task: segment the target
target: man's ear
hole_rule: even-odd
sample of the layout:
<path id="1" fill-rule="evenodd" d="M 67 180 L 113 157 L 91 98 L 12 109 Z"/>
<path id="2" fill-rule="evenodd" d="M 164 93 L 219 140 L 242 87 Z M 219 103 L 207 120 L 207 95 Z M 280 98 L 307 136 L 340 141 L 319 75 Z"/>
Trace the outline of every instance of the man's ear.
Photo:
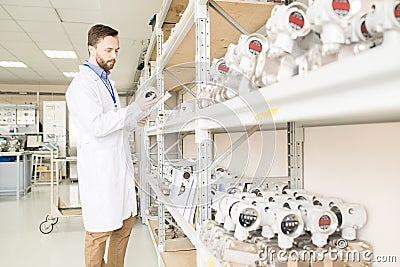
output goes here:
<path id="1" fill-rule="evenodd" d="M 95 57 L 96 53 L 96 50 L 94 46 L 89 45 L 88 47 L 89 53 L 89 55 L 94 55 Z"/>

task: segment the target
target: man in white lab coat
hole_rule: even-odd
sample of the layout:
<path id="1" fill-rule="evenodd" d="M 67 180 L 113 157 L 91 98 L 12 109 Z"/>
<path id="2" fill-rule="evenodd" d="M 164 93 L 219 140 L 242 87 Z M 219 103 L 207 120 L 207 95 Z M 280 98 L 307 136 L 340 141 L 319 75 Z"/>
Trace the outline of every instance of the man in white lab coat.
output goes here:
<path id="1" fill-rule="evenodd" d="M 137 213 L 133 166 L 128 139 L 129 132 L 144 125 L 147 118 L 138 120 L 137 118 L 140 113 L 154 105 L 157 99 L 145 98 L 145 92 L 138 92 L 134 102 L 122 109 L 116 90 L 108 78 L 110 71 L 114 66 L 119 48 L 118 32 L 110 27 L 98 24 L 91 27 L 88 33 L 88 41 L 89 59 L 80 68 L 80 72 L 71 83 L 66 93 L 67 105 L 72 119 L 77 128 L 78 147 L 77 158 L 78 177 L 80 192 L 83 219 L 86 232 L 85 245 L 85 259 L 86 267 L 100 267 L 105 266 L 120 267 L 124 266 L 124 258 L 129 238 Z M 106 241 L 110 237 L 107 265 L 103 258 L 105 253 Z"/>

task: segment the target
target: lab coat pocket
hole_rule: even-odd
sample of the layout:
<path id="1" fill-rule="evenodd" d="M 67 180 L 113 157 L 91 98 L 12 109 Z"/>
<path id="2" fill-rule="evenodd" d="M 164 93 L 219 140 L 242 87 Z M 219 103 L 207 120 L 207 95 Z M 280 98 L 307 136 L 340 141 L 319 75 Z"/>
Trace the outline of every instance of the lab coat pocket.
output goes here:
<path id="1" fill-rule="evenodd" d="M 90 185 L 94 185 L 98 184 L 105 185 L 109 184 L 113 172 L 112 168 L 114 167 L 113 160 L 110 156 L 112 154 L 103 146 L 99 146 L 91 142 L 87 142 L 89 143 L 82 144 L 78 152 L 78 171 L 81 179 L 83 179 L 86 184 Z"/>

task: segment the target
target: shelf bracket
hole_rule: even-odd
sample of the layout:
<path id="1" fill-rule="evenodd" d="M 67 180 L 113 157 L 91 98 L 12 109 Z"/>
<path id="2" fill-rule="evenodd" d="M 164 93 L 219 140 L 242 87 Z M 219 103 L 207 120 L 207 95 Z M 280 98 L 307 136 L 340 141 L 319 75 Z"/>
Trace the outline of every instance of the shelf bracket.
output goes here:
<path id="1" fill-rule="evenodd" d="M 211 170 L 209 166 L 212 161 L 212 141 L 209 139 L 207 139 L 198 144 L 198 167 L 197 171 L 198 175 L 198 191 L 199 189 L 198 198 L 198 206 L 197 229 L 200 229 L 200 227 L 205 220 L 211 219 L 211 201 L 210 186 Z"/>
<path id="2" fill-rule="evenodd" d="M 304 143 L 304 128 L 300 127 L 299 128 L 295 122 L 288 122 L 287 129 L 288 153 L 288 175 L 290 178 L 290 183 L 289 187 L 293 189 L 304 189 L 304 184 L 303 169 L 304 163 L 303 151 Z"/>
<path id="3" fill-rule="evenodd" d="M 156 37 L 157 39 L 157 86 L 158 91 L 162 96 L 164 93 L 164 79 L 160 59 L 163 53 L 162 49 L 163 39 L 163 32 L 157 22 L 158 27 L 154 30 L 158 31 Z M 160 252 L 165 252 L 165 207 L 163 202 L 158 202 L 158 248 Z M 160 129 L 157 127 L 157 143 L 158 145 L 157 150 L 158 154 L 157 159 L 157 164 L 158 180 L 161 181 L 163 180 L 164 151 L 164 137 Z M 162 103 L 158 109 L 157 125 L 162 125 L 164 118 L 164 106 Z M 161 256 L 158 257 L 159 266 L 161 266 L 162 262 Z"/>
<path id="4" fill-rule="evenodd" d="M 180 144 L 180 143 L 189 133 L 190 132 L 186 133 L 178 137 L 178 140 L 176 141 L 171 145 L 163 152 L 166 154 L 168 154 L 169 151 L 177 145 Z"/>
<path id="5" fill-rule="evenodd" d="M 204 88 L 205 89 L 210 79 L 209 75 L 210 63 L 210 35 L 209 12 L 208 5 L 204 4 L 204 5 L 197 4 L 195 10 L 196 14 L 196 18 L 195 22 L 196 26 L 196 54 L 195 58 L 196 76 L 196 84 L 197 86 L 196 91 L 196 95 L 199 96 Z"/>
<path id="6" fill-rule="evenodd" d="M 209 0 L 209 5 L 222 17 L 227 21 L 242 34 L 249 35 L 250 33 L 244 28 L 220 6 L 214 1 L 213 0 Z"/>
<path id="7" fill-rule="evenodd" d="M 196 97 L 196 95 L 185 85 L 171 72 L 167 69 L 164 69 L 164 72 L 168 74 L 167 75 L 177 82 L 178 84 L 182 86 L 183 89 L 189 93 L 194 97 Z"/>
<path id="8" fill-rule="evenodd" d="M 212 150 L 212 142 L 209 131 L 207 128 L 207 123 L 202 119 L 196 120 L 195 135 L 195 141 L 197 145 L 197 170 L 198 200 L 197 207 L 198 214 L 196 222 L 197 230 L 205 220 L 211 219 L 211 202 L 210 204 L 211 194 L 209 191 L 211 175 L 209 167 L 212 160 L 213 151 Z M 203 90 L 205 90 L 210 80 L 209 74 L 210 64 L 210 35 L 209 12 L 208 4 L 204 1 L 199 1 L 195 4 L 196 44 L 196 54 L 195 58 L 196 76 L 196 95 L 200 96 Z M 200 108 L 196 104 L 196 109 Z"/>
<path id="9" fill-rule="evenodd" d="M 147 152 L 145 148 L 148 147 L 149 141 L 149 137 L 144 134 L 144 129 L 136 132 L 134 137 L 141 141 L 142 137 L 146 142 L 139 142 L 139 152 L 138 150 L 140 160 L 138 163 L 139 169 L 138 167 L 138 171 L 139 176 L 137 178 L 139 186 L 138 188 L 139 190 L 140 212 L 142 223 L 147 223 L 147 213 L 149 209 L 150 205 L 150 198 L 148 192 L 150 187 L 146 180 L 146 172 L 150 167 L 146 158 L 148 157 Z M 144 188 L 141 187 L 144 186 Z"/>
<path id="10" fill-rule="evenodd" d="M 153 148 L 157 146 L 157 143 L 152 144 L 150 147 L 149 145 L 148 151 L 152 150 Z"/>

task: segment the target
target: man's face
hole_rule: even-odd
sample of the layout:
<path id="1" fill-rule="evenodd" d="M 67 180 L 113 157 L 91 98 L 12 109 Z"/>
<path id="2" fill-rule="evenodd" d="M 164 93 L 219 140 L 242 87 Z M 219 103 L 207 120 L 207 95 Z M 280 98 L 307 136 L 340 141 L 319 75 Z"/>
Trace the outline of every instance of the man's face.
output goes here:
<path id="1" fill-rule="evenodd" d="M 113 69 L 119 49 L 119 42 L 118 37 L 108 36 L 107 36 L 94 47 L 96 60 L 97 64 L 103 69 L 108 71 L 109 70 Z"/>

